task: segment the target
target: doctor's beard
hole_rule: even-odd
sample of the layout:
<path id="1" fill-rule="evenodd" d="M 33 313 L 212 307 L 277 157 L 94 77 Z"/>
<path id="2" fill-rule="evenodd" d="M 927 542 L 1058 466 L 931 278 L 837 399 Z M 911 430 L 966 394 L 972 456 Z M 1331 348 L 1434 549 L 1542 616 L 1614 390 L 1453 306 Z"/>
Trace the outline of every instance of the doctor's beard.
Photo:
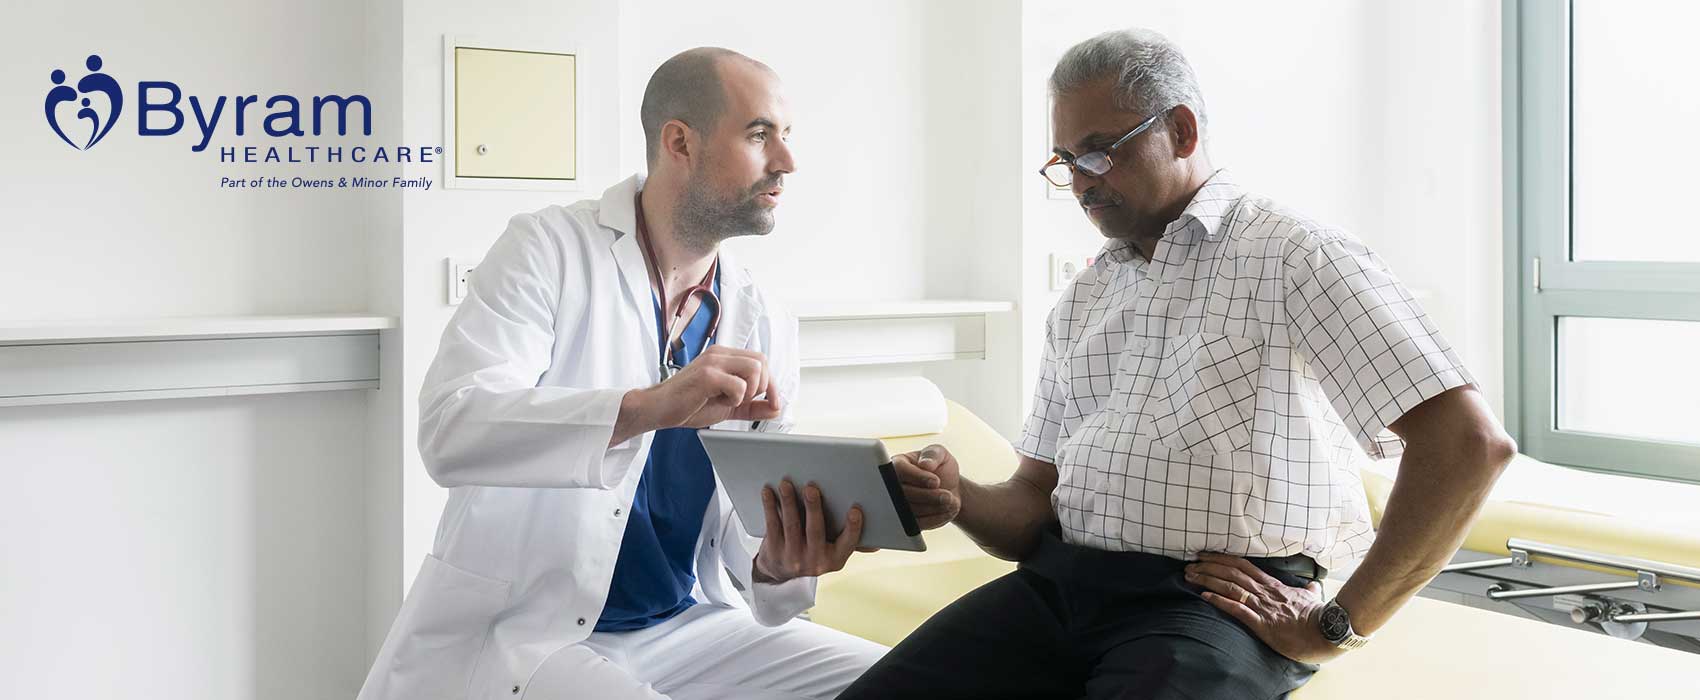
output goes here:
<path id="1" fill-rule="evenodd" d="M 723 240 L 736 236 L 765 235 L 771 232 L 775 225 L 774 211 L 760 205 L 756 198 L 759 194 L 780 185 L 782 176 L 776 174 L 763 179 L 745 190 L 732 197 L 721 197 L 712 192 L 706 178 L 694 177 L 688 182 L 675 211 L 675 226 L 679 240 L 689 246 L 702 250 L 711 250 Z"/>

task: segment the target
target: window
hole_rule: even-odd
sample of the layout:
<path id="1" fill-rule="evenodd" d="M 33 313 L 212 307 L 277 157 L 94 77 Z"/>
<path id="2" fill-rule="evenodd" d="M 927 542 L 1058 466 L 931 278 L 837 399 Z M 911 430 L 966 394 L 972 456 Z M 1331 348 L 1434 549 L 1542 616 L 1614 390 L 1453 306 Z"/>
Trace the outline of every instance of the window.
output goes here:
<path id="1" fill-rule="evenodd" d="M 1544 461 L 1590 469 L 1700 483 L 1700 86 L 1693 81 L 1692 28 L 1700 25 L 1700 4 L 1652 0 L 1505 0 L 1506 52 L 1507 410 L 1513 432 L 1524 452 Z"/>

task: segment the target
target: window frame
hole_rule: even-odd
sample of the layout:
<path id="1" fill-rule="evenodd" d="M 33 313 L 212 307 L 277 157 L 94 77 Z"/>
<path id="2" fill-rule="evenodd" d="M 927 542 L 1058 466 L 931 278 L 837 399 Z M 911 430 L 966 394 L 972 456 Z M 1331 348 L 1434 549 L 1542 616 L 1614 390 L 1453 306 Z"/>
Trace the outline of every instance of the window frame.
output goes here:
<path id="1" fill-rule="evenodd" d="M 1506 425 L 1524 453 L 1543 461 L 1589 470 L 1700 484 L 1700 445 L 1557 428 L 1558 319 L 1567 316 L 1689 321 L 1700 321 L 1700 262 L 1572 261 L 1570 252 L 1571 228 L 1572 3 L 1543 0 L 1503 0 L 1505 299 Z"/>

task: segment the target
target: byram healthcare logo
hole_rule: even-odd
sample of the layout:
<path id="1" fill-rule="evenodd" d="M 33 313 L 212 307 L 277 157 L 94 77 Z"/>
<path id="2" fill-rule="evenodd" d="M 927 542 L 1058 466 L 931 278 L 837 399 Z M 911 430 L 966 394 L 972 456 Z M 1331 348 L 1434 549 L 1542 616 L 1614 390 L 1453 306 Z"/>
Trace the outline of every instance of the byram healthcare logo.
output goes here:
<path id="1" fill-rule="evenodd" d="M 128 97 L 116 79 L 104 72 L 105 62 L 100 55 L 90 54 L 83 60 L 87 73 L 73 83 L 65 70 L 53 67 L 43 108 L 46 123 L 57 138 L 78 151 L 88 151 L 108 136 L 124 114 L 134 115 L 136 135 L 143 137 L 173 136 L 190 127 L 191 152 L 202 153 L 222 130 L 231 132 L 238 142 L 216 148 L 220 164 L 365 164 L 369 163 L 430 164 L 444 153 L 441 145 L 376 145 L 333 138 L 350 136 L 350 122 L 354 122 L 357 136 L 372 136 L 373 107 L 366 96 L 327 94 L 304 99 L 283 93 L 264 98 L 256 94 L 207 97 L 186 93 L 177 83 L 169 81 L 137 81 Z M 415 188 L 431 189 L 431 178 L 308 177 L 290 172 L 247 169 L 222 175 L 217 186 L 222 189 L 358 189 Z M 270 139 L 255 145 L 261 133 Z M 308 135 L 327 139 L 305 140 Z"/>
<path id="2" fill-rule="evenodd" d="M 117 81 L 101 71 L 103 63 L 99 55 L 89 55 L 84 63 L 90 73 L 79 80 L 75 88 L 64 84 L 67 78 L 64 70 L 54 69 L 49 77 L 54 86 L 48 93 L 45 105 L 45 114 L 49 125 L 62 141 L 80 150 L 91 148 L 111 130 L 123 108 L 123 93 Z M 67 134 L 66 125 L 60 123 L 60 105 L 68 102 L 80 102 L 80 107 L 75 114 L 75 120 L 89 120 L 88 137 L 80 144 Z M 90 96 L 105 97 L 98 109 Z M 71 129 L 81 137 L 82 130 Z"/>
<path id="3" fill-rule="evenodd" d="M 138 136 L 171 136 L 193 125 L 199 137 L 190 150 L 202 153 L 224 125 L 240 138 L 257 129 L 274 138 L 317 136 L 334 131 L 336 136 L 348 136 L 351 120 L 361 135 L 372 136 L 372 105 L 366 96 L 355 94 L 345 96 L 332 94 L 301 98 L 281 93 L 267 98 L 252 94 L 207 98 L 186 94 L 177 83 L 169 81 L 137 81 L 131 97 Z M 104 63 L 100 55 L 90 54 L 84 62 L 89 73 L 70 85 L 66 71 L 54 67 L 44 107 L 47 124 L 63 142 L 79 150 L 88 150 L 105 138 L 125 111 L 126 99 L 118 81 L 103 71 Z M 430 162 L 429 155 L 441 153 L 440 148 L 379 147 L 305 146 L 226 146 L 219 149 L 221 162 Z"/>

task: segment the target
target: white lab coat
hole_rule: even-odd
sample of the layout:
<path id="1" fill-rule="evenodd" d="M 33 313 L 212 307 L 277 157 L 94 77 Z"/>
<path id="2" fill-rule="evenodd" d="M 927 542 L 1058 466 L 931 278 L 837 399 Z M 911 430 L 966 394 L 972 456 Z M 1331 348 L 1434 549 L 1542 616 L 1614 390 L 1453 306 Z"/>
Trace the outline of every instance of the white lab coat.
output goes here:
<path id="1" fill-rule="evenodd" d="M 448 324 L 420 395 L 419 450 L 429 474 L 452 491 L 439 523 L 434 551 L 424 562 L 365 681 L 359 700 L 522 699 L 532 675 L 550 654 L 590 636 L 604 604 L 652 433 L 607 448 L 623 393 L 658 382 L 659 342 L 645 261 L 635 238 L 634 196 L 643 182 L 640 174 L 609 188 L 601 199 L 515 216 L 474 274 L 467 296 Z M 778 585 L 750 584 L 751 563 L 761 541 L 746 534 L 721 485 L 707 509 L 695 561 L 699 604 L 751 609 L 757 621 L 769 626 L 783 623 L 814 604 L 815 578 L 803 578 Z M 797 321 L 764 299 L 743 268 L 723 251 L 717 344 L 761 351 L 787 405 L 798 397 Z M 790 429 L 789 407 L 782 418 L 760 425 L 763 431 Z M 746 421 L 727 421 L 716 428 L 749 429 Z M 742 594 L 728 577 L 728 570 L 744 584 Z"/>

